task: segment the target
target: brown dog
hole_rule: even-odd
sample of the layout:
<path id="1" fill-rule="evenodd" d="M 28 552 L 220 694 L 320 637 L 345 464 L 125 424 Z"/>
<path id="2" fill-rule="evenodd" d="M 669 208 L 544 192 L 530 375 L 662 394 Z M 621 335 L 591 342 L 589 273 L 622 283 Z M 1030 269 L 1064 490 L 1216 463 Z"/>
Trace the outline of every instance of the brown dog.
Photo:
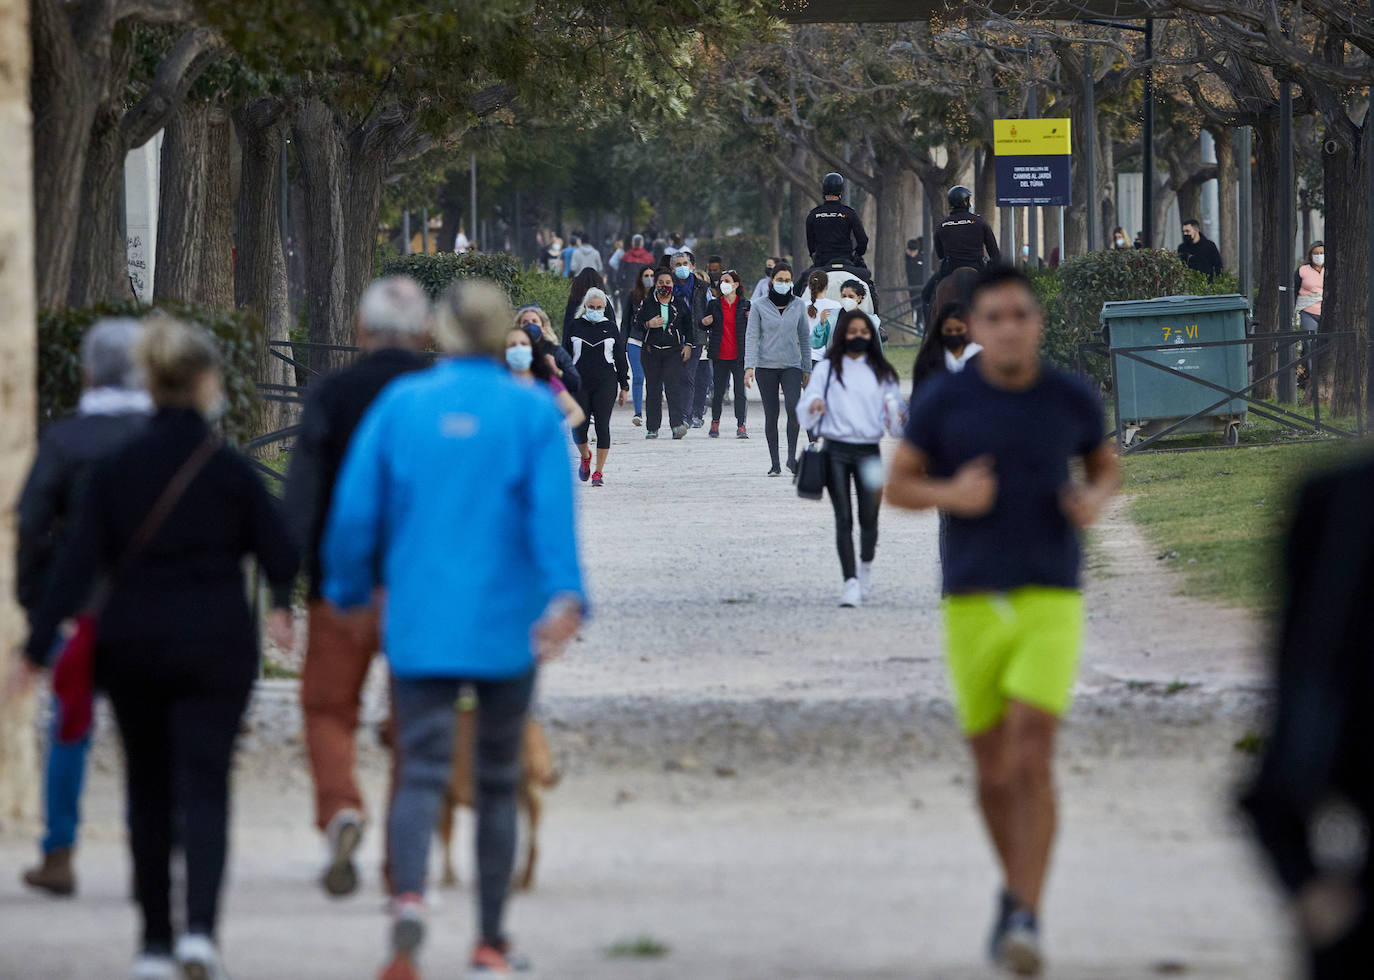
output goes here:
<path id="1" fill-rule="evenodd" d="M 531 717 L 525 729 L 521 754 L 521 775 L 517 789 L 517 804 L 526 816 L 528 843 L 524 868 L 515 876 L 515 887 L 520 890 L 532 889 L 538 852 L 538 830 L 542 813 L 544 792 L 556 786 L 560 777 L 555 768 L 543 727 Z M 475 802 L 475 761 L 477 710 L 475 698 L 465 695 L 459 699 L 454 752 L 445 802 L 437 826 L 443 854 L 442 887 L 455 887 L 458 883 L 452 855 L 452 841 L 458 806 L 473 807 Z"/>

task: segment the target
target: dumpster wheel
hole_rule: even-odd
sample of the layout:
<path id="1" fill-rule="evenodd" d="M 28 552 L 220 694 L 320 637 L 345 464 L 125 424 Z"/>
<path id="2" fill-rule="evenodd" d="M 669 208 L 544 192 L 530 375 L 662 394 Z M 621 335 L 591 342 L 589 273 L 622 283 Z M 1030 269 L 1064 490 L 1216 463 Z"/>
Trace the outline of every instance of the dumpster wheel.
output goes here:
<path id="1" fill-rule="evenodd" d="M 1239 433 L 1240 423 L 1237 421 L 1227 423 L 1225 431 L 1225 443 L 1229 446 L 1237 446 L 1239 442 Z"/>

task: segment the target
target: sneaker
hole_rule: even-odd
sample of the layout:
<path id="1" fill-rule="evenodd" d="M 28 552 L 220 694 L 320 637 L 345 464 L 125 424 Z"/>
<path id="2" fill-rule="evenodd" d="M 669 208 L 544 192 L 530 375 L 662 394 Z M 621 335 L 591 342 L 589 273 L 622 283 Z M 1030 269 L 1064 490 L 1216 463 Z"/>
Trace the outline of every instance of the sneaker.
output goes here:
<path id="1" fill-rule="evenodd" d="M 688 431 L 688 425 L 684 423 L 672 429 L 672 433 L 673 439 L 678 440 L 684 438 Z"/>
<path id="2" fill-rule="evenodd" d="M 213 941 L 205 934 L 189 933 L 184 935 L 177 941 L 175 949 L 175 959 L 181 971 L 180 976 L 186 980 L 227 980 L 227 975 L 223 970 L 218 951 Z"/>
<path id="3" fill-rule="evenodd" d="M 858 608 L 862 602 L 862 591 L 859 580 L 855 578 L 846 580 L 840 604 L 844 608 Z"/>
<path id="4" fill-rule="evenodd" d="M 993 926 L 988 941 L 988 957 L 995 964 L 1001 964 L 1003 947 L 1010 925 L 1011 917 L 1020 907 L 1020 900 L 1006 888 L 999 893 Z"/>
<path id="5" fill-rule="evenodd" d="M 718 420 L 713 420 L 709 433 L 709 437 L 712 438 L 718 439 L 720 435 L 720 424 Z"/>
<path id="6" fill-rule="evenodd" d="M 737 439 L 748 439 L 749 437 L 746 426 L 747 425 L 741 424 L 737 426 Z"/>
<path id="7" fill-rule="evenodd" d="M 469 969 L 469 977 L 482 978 L 528 972 L 531 967 L 529 961 L 512 953 L 507 942 L 503 941 L 495 944 L 482 942 L 474 950 Z"/>
<path id="8" fill-rule="evenodd" d="M 424 915 L 424 900 L 418 895 L 410 894 L 397 897 L 392 904 L 393 918 L 391 932 L 392 959 L 380 975 L 378 980 L 420 980 L 420 975 L 415 963 L 415 954 L 423 943 L 425 930 Z"/>
<path id="9" fill-rule="evenodd" d="M 604 487 L 604 480 L 602 472 L 597 472 L 591 475 L 591 486 L 596 487 Z"/>
<path id="10" fill-rule="evenodd" d="M 705 423 L 704 417 L 698 416 L 691 421 L 691 428 L 700 428 L 704 427 Z"/>
<path id="11" fill-rule="evenodd" d="M 328 895 L 338 898 L 352 894 L 358 886 L 358 874 L 353 858 L 361 842 L 365 824 L 362 814 L 352 808 L 341 810 L 332 817 L 326 828 L 329 853 L 329 863 L 321 879 L 321 884 Z"/>
<path id="12" fill-rule="evenodd" d="M 638 414 L 635 414 L 632 419 L 633 426 L 639 427 L 644 424 L 642 415 Z"/>
<path id="13" fill-rule="evenodd" d="M 646 440 L 653 440 L 658 438 L 658 434 L 657 430 L 648 430 L 645 435 Z"/>
<path id="14" fill-rule="evenodd" d="M 135 961 L 129 974 L 130 980 L 178 980 L 177 965 L 175 960 L 168 954 L 143 953 Z"/>
<path id="15" fill-rule="evenodd" d="M 579 479 L 583 482 L 587 482 L 591 474 L 591 456 L 582 457 L 578 473 Z"/>
<path id="16" fill-rule="evenodd" d="M 873 590 L 872 581 L 872 562 L 861 562 L 858 569 L 858 580 L 860 584 L 862 599 L 867 600 L 871 595 Z"/>
<path id="17" fill-rule="evenodd" d="M 1036 915 L 1028 909 L 1018 907 L 1007 919 L 1005 932 L 1001 943 L 999 962 L 1002 966 L 1019 976 L 1039 976 L 1043 967 L 1043 958 L 1040 948 L 1038 921 Z"/>

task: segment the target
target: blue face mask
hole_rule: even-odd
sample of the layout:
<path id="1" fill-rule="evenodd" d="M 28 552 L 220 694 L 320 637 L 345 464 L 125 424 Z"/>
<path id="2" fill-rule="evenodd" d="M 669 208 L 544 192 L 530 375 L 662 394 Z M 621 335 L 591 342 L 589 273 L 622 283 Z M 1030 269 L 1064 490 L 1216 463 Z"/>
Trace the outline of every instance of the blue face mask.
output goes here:
<path id="1" fill-rule="evenodd" d="M 522 372 L 529 371 L 532 365 L 534 353 L 532 347 L 524 345 L 507 348 L 506 353 L 506 362 L 513 371 Z"/>
<path id="2" fill-rule="evenodd" d="M 536 323 L 528 323 L 522 327 L 530 338 L 532 342 L 536 342 L 542 337 L 542 327 Z"/>
<path id="3" fill-rule="evenodd" d="M 772 285 L 773 292 L 780 297 L 788 295 L 793 291 L 793 287 L 791 283 L 775 282 Z"/>
<path id="4" fill-rule="evenodd" d="M 684 264 L 675 268 L 674 273 L 679 280 L 685 280 L 690 276 L 691 272 L 690 268 Z"/>
<path id="5" fill-rule="evenodd" d="M 589 309 L 584 312 L 584 318 L 590 322 L 599 322 L 605 319 L 605 313 L 604 309 Z"/>

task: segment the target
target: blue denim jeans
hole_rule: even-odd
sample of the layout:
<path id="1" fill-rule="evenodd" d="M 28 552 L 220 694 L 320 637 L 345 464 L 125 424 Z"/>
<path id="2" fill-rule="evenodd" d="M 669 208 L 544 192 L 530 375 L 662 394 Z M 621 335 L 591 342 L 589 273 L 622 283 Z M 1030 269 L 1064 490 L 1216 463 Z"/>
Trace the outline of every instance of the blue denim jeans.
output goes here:
<path id="1" fill-rule="evenodd" d="M 48 752 L 45 775 L 45 800 L 46 832 L 41 846 L 45 853 L 75 845 L 80 815 L 80 802 L 92 732 L 79 741 L 65 744 L 59 741 L 60 705 L 54 694 Z"/>
<path id="2" fill-rule="evenodd" d="M 637 344 L 627 344 L 627 356 L 631 373 L 631 391 L 635 415 L 643 416 L 644 385 L 644 370 L 642 364 L 642 347 Z"/>

